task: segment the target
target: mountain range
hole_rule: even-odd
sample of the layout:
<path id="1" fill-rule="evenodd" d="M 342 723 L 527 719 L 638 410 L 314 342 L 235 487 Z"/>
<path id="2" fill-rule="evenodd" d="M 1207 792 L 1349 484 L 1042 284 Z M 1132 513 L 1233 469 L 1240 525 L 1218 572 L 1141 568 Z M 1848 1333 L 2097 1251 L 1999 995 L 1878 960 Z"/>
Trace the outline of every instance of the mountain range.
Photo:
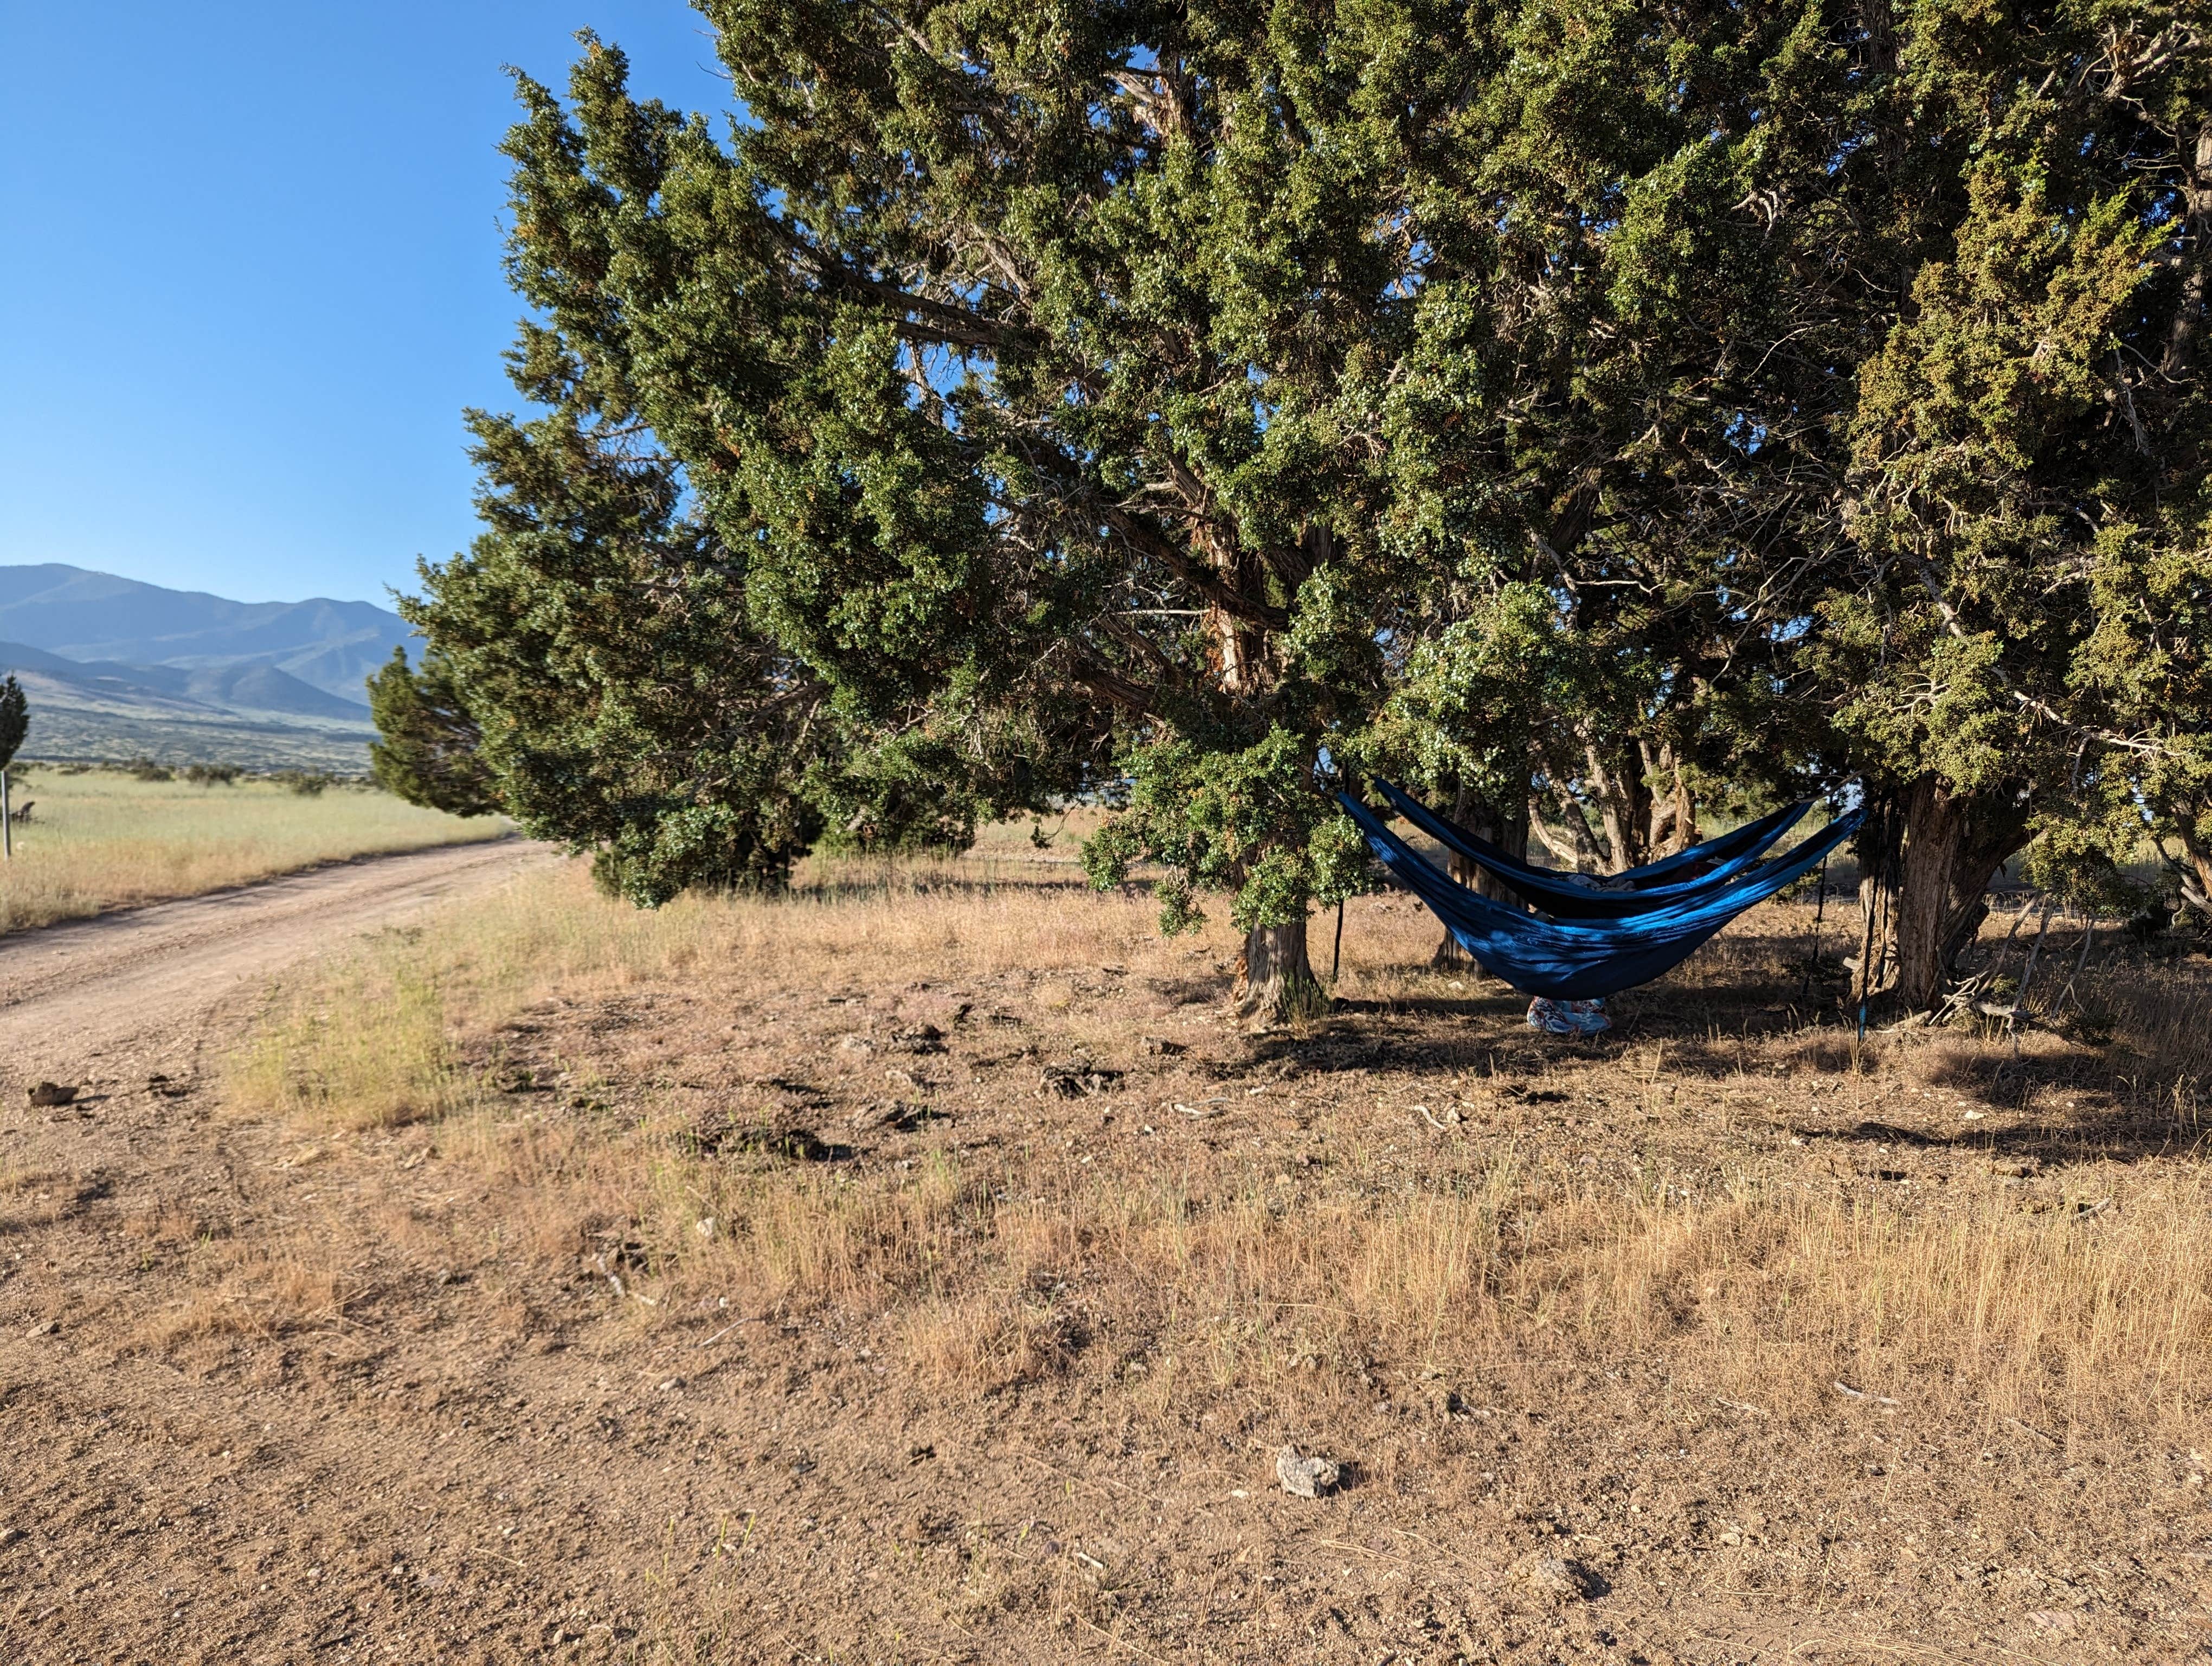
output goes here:
<path id="1" fill-rule="evenodd" d="M 365 710 L 364 679 L 410 638 L 410 628 L 396 613 L 372 604 L 316 598 L 295 603 L 241 603 L 204 593 L 179 591 L 57 563 L 0 567 L 0 641 L 21 644 L 78 662 L 201 671 L 266 666 Z"/>
<path id="2" fill-rule="evenodd" d="M 57 563 L 0 567 L 0 671 L 16 672 L 32 701 L 33 730 L 25 754 L 53 757 L 152 756 L 176 761 L 226 761 L 252 764 L 313 761 L 323 767 L 361 767 L 370 728 L 363 681 L 411 639 L 410 629 L 394 611 L 370 604 L 318 598 L 295 603 L 241 603 L 204 593 L 180 591 Z"/>

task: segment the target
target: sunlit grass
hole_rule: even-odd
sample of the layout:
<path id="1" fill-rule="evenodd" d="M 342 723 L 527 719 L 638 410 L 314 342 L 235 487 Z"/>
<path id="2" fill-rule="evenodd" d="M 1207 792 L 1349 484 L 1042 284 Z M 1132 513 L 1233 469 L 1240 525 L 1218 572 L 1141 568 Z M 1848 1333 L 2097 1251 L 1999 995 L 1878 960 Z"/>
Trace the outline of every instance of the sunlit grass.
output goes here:
<path id="1" fill-rule="evenodd" d="M 925 1377 L 983 1388 L 1144 1356 L 1143 1396 L 1160 1402 L 1232 1386 L 1284 1392 L 1383 1359 L 1664 1357 L 1718 1391 L 1786 1414 L 1849 1377 L 1970 1413 L 2194 1423 L 2212 1366 L 2212 1212 L 2196 1164 L 2139 1175 L 2119 1164 L 2083 1164 L 2076 1182 L 2110 1207 L 2032 1211 L 1996 1178 L 1911 1205 L 1784 1173 L 1712 1185 L 1699 1173 L 1602 1182 L 1547 1158 L 1540 1140 L 1407 1187 L 1372 1185 L 1383 1135 L 1322 1114 L 1331 1162 L 1294 1174 L 1234 1147 L 1154 1158 L 1143 1141 L 1085 1166 L 1048 1136 L 990 1154 L 938 1151 L 912 1169 L 733 1164 L 701 1152 L 645 1104 L 538 1120 L 483 1082 L 465 1046 L 531 1003 L 705 987 L 726 990 L 734 1012 L 772 989 L 835 990 L 1041 970 L 1027 1012 L 1042 1049 L 1111 1045 L 1127 1017 L 1069 994 L 1076 970 L 1113 963 L 1138 977 L 1179 976 L 1235 947 L 1218 921 L 1195 944 L 1158 938 L 1147 900 L 1039 883 L 1041 870 L 974 861 L 907 866 L 810 865 L 793 896 L 689 898 L 650 915 L 608 901 L 574 869 L 537 876 L 374 945 L 319 983 L 282 994 L 227 1082 L 235 1109 L 295 1117 L 322 1134 L 435 1117 L 441 1150 L 486 1176 L 519 1242 L 571 1254 L 585 1223 L 621 1220 L 645 1247 L 650 1287 L 673 1309 L 705 1292 L 743 1292 L 749 1309 L 832 1307 L 889 1325 Z M 1372 999 L 1398 987 L 1431 928 L 1412 915 L 1373 915 L 1348 948 L 1343 988 Z M 1907 1094 L 2004 1043 L 1965 1037 L 1869 1055 L 1858 1080 L 1870 1095 Z M 1654 1117 L 1676 1089 L 1661 1048 L 1594 1057 L 1577 1067 L 1626 1116 Z M 1747 1043 L 1742 1069 L 1759 1076 L 1811 1043 L 1802 1031 Z"/>
<path id="2" fill-rule="evenodd" d="M 495 836 L 507 828 L 501 818 L 465 819 L 418 808 L 380 791 L 339 783 L 311 796 L 266 780 L 200 787 L 183 781 L 145 781 L 111 770 L 67 773 L 52 766 L 18 766 L 11 772 L 13 804 L 31 806 L 31 819 L 14 829 L 15 858 L 0 869 L 0 932 L 40 925 L 113 909 L 205 892 L 337 859 Z"/>

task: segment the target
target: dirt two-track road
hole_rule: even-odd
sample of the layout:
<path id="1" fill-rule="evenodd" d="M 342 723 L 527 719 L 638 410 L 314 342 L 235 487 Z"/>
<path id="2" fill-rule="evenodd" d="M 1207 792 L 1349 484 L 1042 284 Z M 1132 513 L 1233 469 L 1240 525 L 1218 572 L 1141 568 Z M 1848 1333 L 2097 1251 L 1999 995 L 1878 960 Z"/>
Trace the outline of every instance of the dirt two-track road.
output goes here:
<path id="1" fill-rule="evenodd" d="M 547 848 L 514 838 L 439 847 L 336 864 L 266 882 L 0 938 L 0 1071 L 9 1081 L 36 1071 L 68 1082 L 154 1056 L 190 1067 L 209 1037 L 208 1020 L 263 990 L 270 977 L 322 951 L 556 859 Z"/>
<path id="2" fill-rule="evenodd" d="M 345 1657 L 346 1567 L 315 1567 L 316 1539 L 284 1531 L 301 1507 L 252 1480 L 257 1438 L 272 1424 L 253 1414 L 258 1387 L 195 1377 L 143 1346 L 147 1326 L 207 1277 L 185 1267 L 269 1223 L 252 1171 L 265 1166 L 268 1131 L 228 1125 L 216 1110 L 212 1071 L 284 972 L 443 903 L 485 891 L 560 860 L 549 848 L 513 838 L 374 857 L 0 939 L 0 1660 L 19 1663 L 247 1661 Z M 77 1086 L 77 1103 L 58 1110 L 27 1106 L 27 1088 L 43 1079 Z M 340 1464 L 311 1451 L 294 1480 L 311 1495 Z M 273 1262 L 242 1269 L 246 1281 L 286 1276 Z"/>

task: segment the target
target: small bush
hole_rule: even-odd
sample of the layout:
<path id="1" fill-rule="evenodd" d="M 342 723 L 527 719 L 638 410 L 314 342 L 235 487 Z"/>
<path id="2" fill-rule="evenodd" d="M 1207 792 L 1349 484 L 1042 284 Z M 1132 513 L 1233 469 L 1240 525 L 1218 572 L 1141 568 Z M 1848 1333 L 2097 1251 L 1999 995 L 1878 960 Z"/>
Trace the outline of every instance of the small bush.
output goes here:
<path id="1" fill-rule="evenodd" d="M 182 772 L 184 780 L 192 784 L 204 786 L 234 785 L 241 772 L 238 765 L 197 763 L 189 766 Z"/>
<path id="2" fill-rule="evenodd" d="M 288 787 L 294 793 L 301 796 L 318 796 L 335 782 L 336 777 L 331 772 L 285 769 L 272 774 L 271 780 Z"/>
<path id="3" fill-rule="evenodd" d="M 137 781 L 149 782 L 167 782 L 175 780 L 173 770 L 149 758 L 141 757 L 128 762 L 121 767 Z"/>

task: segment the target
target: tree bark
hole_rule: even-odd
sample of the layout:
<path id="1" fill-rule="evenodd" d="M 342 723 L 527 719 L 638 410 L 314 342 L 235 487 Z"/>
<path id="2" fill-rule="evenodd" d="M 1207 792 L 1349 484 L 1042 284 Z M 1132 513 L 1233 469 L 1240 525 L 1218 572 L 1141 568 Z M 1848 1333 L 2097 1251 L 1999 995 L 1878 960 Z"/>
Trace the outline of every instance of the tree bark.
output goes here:
<path id="1" fill-rule="evenodd" d="M 2208 848 L 2189 832 L 2184 830 L 2179 838 L 2183 847 L 2185 866 L 2181 877 L 2182 898 L 2185 903 L 2201 913 L 2212 914 L 2212 848 Z"/>
<path id="2" fill-rule="evenodd" d="M 1650 794 L 1650 819 L 1642 860 L 1646 861 L 1677 854 L 1699 841 L 1696 802 L 1680 758 L 1671 742 L 1662 742 L 1656 750 L 1644 743 L 1642 748 L 1648 781 L 1671 783 L 1664 793 L 1655 790 Z"/>
<path id="3" fill-rule="evenodd" d="M 1646 861 L 1646 836 L 1653 820 L 1652 794 L 1644 772 L 1642 748 L 1625 758 L 1607 757 L 1595 745 L 1586 745 L 1586 784 L 1596 805 L 1606 840 L 1605 872 L 1616 874 Z"/>
<path id="4" fill-rule="evenodd" d="M 1249 932 L 1239 958 L 1233 993 L 1238 1016 L 1251 1028 L 1268 1028 L 1304 1012 L 1316 1012 L 1325 997 L 1308 961 L 1306 919 L 1301 918 L 1287 925 L 1255 927 Z"/>
<path id="5" fill-rule="evenodd" d="M 2207 307 L 2207 257 L 2204 244 L 2208 231 L 2212 231 L 2212 119 L 2200 125 L 2184 173 L 2183 187 L 2186 228 L 2191 234 L 2192 256 L 2185 268 L 2180 303 L 2176 308 L 2160 373 L 2171 383 L 2186 380 Z"/>
<path id="6" fill-rule="evenodd" d="M 1960 955 L 1987 915 L 1986 885 L 2004 861 L 2027 842 L 2027 812 L 1996 795 L 1957 794 L 1934 777 L 1923 777 L 1893 796 L 1885 813 L 1872 814 L 1861 841 L 1861 903 L 1879 923 L 1867 986 L 1906 1012 L 1924 1012 L 1939 1005 Z"/>
<path id="7" fill-rule="evenodd" d="M 1232 696 L 1247 696 L 1260 690 L 1266 678 L 1267 635 L 1250 619 L 1231 612 L 1218 600 L 1211 604 L 1206 621 L 1213 645 L 1213 673 L 1221 690 Z M 1260 589 L 1259 557 L 1237 545 L 1233 537 L 1207 525 L 1195 538 L 1223 586 L 1239 597 Z"/>
<path id="8" fill-rule="evenodd" d="M 1554 777 L 1550 788 L 1562 831 L 1555 835 L 1543 819 L 1543 806 L 1532 796 L 1527 807 L 1532 836 L 1540 842 L 1556 863 L 1571 871 L 1588 863 L 1602 866 L 1605 858 L 1589 834 L 1587 823 L 1577 801 Z"/>
<path id="9" fill-rule="evenodd" d="M 1607 873 L 1619 873 L 1685 848 L 1697 839 L 1695 801 L 1680 759 L 1671 744 L 1638 739 L 1632 749 L 1608 756 L 1594 745 L 1585 745 L 1585 785 L 1598 812 L 1607 846 L 1600 859 Z"/>

